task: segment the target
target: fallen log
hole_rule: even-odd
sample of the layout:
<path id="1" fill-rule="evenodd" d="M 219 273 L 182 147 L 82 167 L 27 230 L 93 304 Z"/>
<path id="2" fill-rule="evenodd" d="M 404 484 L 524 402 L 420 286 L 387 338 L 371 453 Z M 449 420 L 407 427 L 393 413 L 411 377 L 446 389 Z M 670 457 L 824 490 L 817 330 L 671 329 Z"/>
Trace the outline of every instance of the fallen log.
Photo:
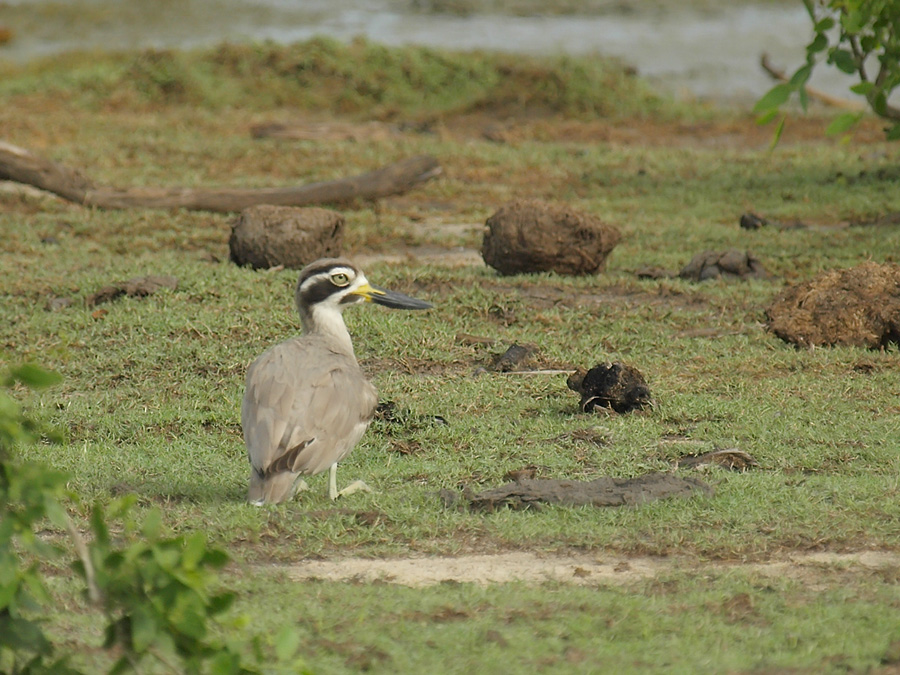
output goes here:
<path id="1" fill-rule="evenodd" d="M 160 188 L 121 188 L 97 184 L 81 172 L 39 156 L 26 149 L 0 141 L 0 178 L 33 186 L 50 192 L 75 203 L 105 209 L 150 208 L 178 208 L 219 212 L 235 212 L 259 204 L 291 206 L 305 206 L 327 204 L 343 204 L 359 200 L 368 201 L 402 193 L 442 173 L 437 160 L 429 156 L 415 156 L 356 176 L 298 186 L 250 189 L 232 188 L 192 188 L 182 187 Z"/>

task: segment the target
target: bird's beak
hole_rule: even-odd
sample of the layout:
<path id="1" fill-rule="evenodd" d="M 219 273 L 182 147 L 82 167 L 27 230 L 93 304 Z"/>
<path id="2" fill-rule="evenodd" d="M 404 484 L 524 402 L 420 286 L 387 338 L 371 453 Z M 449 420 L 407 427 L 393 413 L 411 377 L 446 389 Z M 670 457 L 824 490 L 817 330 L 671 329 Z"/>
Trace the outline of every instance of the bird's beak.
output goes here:
<path id="1" fill-rule="evenodd" d="M 396 309 L 417 310 L 429 309 L 433 306 L 430 303 L 411 297 L 401 293 L 385 289 L 367 283 L 351 293 L 367 300 L 387 307 Z"/>

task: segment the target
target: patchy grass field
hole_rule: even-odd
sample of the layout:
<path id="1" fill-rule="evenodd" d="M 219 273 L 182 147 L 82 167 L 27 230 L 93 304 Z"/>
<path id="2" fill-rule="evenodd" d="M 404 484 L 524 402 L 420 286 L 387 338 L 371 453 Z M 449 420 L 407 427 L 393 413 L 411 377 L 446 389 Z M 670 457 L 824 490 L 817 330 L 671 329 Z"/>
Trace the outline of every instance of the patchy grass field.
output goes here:
<path id="1" fill-rule="evenodd" d="M 296 272 L 240 270 L 228 262 L 229 217 L 204 212 L 94 211 L 6 184 L 1 191 L 0 349 L 8 363 L 34 360 L 62 373 L 65 383 L 29 401 L 35 414 L 65 430 L 65 444 L 31 449 L 26 455 L 70 472 L 72 489 L 93 500 L 134 492 L 143 506 L 160 506 L 171 532 L 204 531 L 236 559 L 225 581 L 242 592 L 239 609 L 261 628 L 295 621 L 314 672 L 893 672 L 898 632 L 900 556 L 878 566 L 825 562 L 800 576 L 763 574 L 753 566 L 708 564 L 780 561 L 811 551 L 900 551 L 900 356 L 896 347 L 876 352 L 845 348 L 798 351 L 764 331 L 763 309 L 784 284 L 867 260 L 897 261 L 900 231 L 881 217 L 900 211 L 899 147 L 882 142 L 872 120 L 845 142 L 821 137 L 827 118 L 789 121 L 780 147 L 768 152 L 769 133 L 745 117 L 669 105 L 611 63 L 526 61 L 316 42 L 306 48 L 221 49 L 201 55 L 147 53 L 8 72 L 0 86 L 2 138 L 83 170 L 98 182 L 117 185 L 258 186 L 299 184 L 351 175 L 421 152 L 438 157 L 444 175 L 405 195 L 347 209 L 347 253 L 364 261 L 371 281 L 431 300 L 436 309 L 411 315 L 357 307 L 346 314 L 361 362 L 396 415 L 376 421 L 338 474 L 340 484 L 362 477 L 377 491 L 329 503 L 322 475 L 297 502 L 273 509 L 243 504 L 248 472 L 238 419 L 245 367 L 264 348 L 299 330 L 291 304 Z M 563 555 L 663 557 L 672 567 L 619 584 L 446 584 L 424 588 L 337 582 L 289 583 L 285 566 L 313 558 L 443 556 L 510 551 Z M 586 479 L 667 470 L 683 454 L 733 446 L 751 454 L 760 465 L 747 473 L 707 471 L 716 495 L 619 509 L 545 507 L 542 511 L 481 514 L 444 508 L 438 490 L 499 485 L 508 471 L 535 464 L 543 477 Z M 482 223 L 514 196 L 545 199 L 594 213 L 624 231 L 604 274 L 589 279 L 542 275 L 501 278 L 478 262 Z M 478 374 L 478 368 L 515 341 L 537 345 L 533 369 L 564 371 L 622 359 L 645 373 L 656 401 L 651 412 L 619 416 L 583 415 L 562 374 Z M 633 270 L 648 265 L 678 270 L 700 250 L 752 249 L 776 278 L 754 282 L 639 280 Z M 83 300 L 103 286 L 142 274 L 175 274 L 178 290 L 89 308 Z M 99 641 L 63 576 L 54 628 L 65 644 L 88 655 Z M 298 141 L 252 139 L 250 125 L 271 120 L 326 124 L 318 139 Z M 809 229 L 742 231 L 737 219 L 747 210 Z M 53 297 L 72 298 L 72 306 L 49 312 Z"/>

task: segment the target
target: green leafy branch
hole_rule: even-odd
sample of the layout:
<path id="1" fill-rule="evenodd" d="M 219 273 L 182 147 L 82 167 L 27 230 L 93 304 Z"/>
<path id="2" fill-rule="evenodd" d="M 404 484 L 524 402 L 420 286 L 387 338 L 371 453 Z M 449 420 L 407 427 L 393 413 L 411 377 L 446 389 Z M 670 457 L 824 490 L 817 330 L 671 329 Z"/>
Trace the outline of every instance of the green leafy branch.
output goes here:
<path id="1" fill-rule="evenodd" d="M 0 379 L 0 602 L 0 673 L 35 675 L 47 673 L 78 674 L 66 655 L 58 656 L 40 621 L 41 607 L 52 602 L 39 569 L 39 560 L 66 554 L 64 547 L 48 544 L 35 534 L 44 519 L 71 535 L 77 555 L 73 566 L 85 583 L 85 593 L 92 607 L 97 607 L 106 619 L 104 648 L 118 655 L 109 674 L 163 669 L 175 673 L 238 675 L 264 672 L 260 664 L 269 663 L 294 674 L 306 670 L 296 657 L 299 640 L 293 626 L 285 626 L 274 638 L 274 657 L 267 660 L 267 646 L 259 636 L 237 641 L 222 640 L 215 635 L 223 631 L 222 617 L 235 601 L 233 592 L 212 592 L 217 583 L 216 572 L 230 560 L 224 550 L 209 546 L 203 533 L 172 537 L 164 537 L 160 511 L 152 509 L 138 525 L 133 515 L 134 497 L 124 497 L 105 507 L 95 503 L 90 516 L 91 539 L 86 542 L 62 505 L 65 499 L 75 497 L 66 491 L 66 475 L 36 464 L 14 462 L 15 447 L 53 436 L 27 415 L 7 390 L 19 384 L 35 390 L 59 382 L 59 376 L 29 364 L 10 371 Z M 112 536 L 110 523 L 116 523 L 117 536 Z"/>
<path id="2" fill-rule="evenodd" d="M 900 108 L 889 103 L 890 94 L 900 85 L 900 0 L 802 0 L 813 24 L 814 37 L 806 47 L 806 63 L 796 70 L 787 82 L 780 83 L 771 88 L 755 105 L 754 112 L 759 114 L 758 122 L 765 125 L 779 116 L 781 108 L 795 93 L 804 112 L 808 106 L 808 95 L 806 85 L 818 61 L 824 56 L 826 62 L 845 73 L 858 76 L 859 82 L 849 87 L 853 93 L 864 96 L 868 105 L 875 114 L 893 123 L 886 131 L 889 139 L 900 139 Z M 825 131 L 830 135 L 844 133 L 858 123 L 863 112 L 846 112 L 836 117 Z M 775 143 L 780 137 L 787 117 L 782 115 L 775 132 Z"/>

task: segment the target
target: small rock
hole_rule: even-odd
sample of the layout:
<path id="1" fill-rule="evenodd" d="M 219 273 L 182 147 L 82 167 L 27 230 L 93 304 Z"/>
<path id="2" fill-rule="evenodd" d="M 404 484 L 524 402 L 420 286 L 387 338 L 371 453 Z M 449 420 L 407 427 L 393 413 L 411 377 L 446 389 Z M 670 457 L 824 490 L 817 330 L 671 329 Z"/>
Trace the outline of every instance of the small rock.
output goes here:
<path id="1" fill-rule="evenodd" d="M 55 312 L 60 311 L 71 306 L 73 304 L 73 300 L 68 297 L 53 297 L 48 299 L 46 306 L 47 311 Z"/>
<path id="2" fill-rule="evenodd" d="M 536 350 L 534 346 L 526 345 L 513 344 L 502 354 L 494 355 L 489 369 L 496 372 L 510 372 L 518 368 L 534 354 Z"/>
<path id="3" fill-rule="evenodd" d="M 677 275 L 670 271 L 658 266 L 643 266 L 638 268 L 634 272 L 635 276 L 642 279 L 662 279 L 675 277 Z"/>
<path id="4" fill-rule="evenodd" d="M 767 220 L 755 214 L 749 212 L 741 215 L 739 223 L 741 228 L 751 230 L 758 229 L 768 224 Z"/>
<path id="5" fill-rule="evenodd" d="M 528 480 L 533 479 L 537 476 L 538 467 L 535 465 L 529 465 L 519 469 L 511 470 L 504 475 L 504 479 L 509 481 L 518 482 L 522 480 Z"/>

